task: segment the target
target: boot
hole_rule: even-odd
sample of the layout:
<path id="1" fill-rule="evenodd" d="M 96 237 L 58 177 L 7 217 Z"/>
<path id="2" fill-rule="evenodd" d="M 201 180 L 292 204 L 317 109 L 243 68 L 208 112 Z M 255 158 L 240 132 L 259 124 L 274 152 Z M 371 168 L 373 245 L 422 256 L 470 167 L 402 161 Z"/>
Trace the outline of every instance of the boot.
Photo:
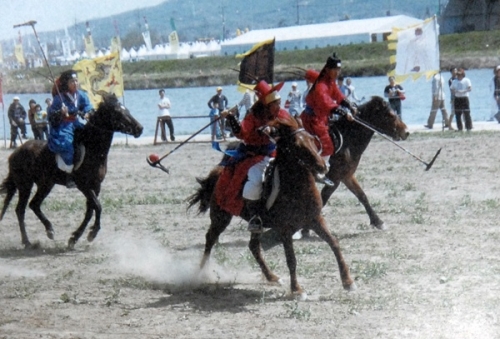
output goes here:
<path id="1" fill-rule="evenodd" d="M 262 233 L 263 231 L 263 224 L 262 220 L 260 216 L 260 213 L 262 209 L 262 205 L 260 200 L 251 200 L 245 199 L 247 208 L 251 216 L 252 216 L 249 221 L 247 230 L 251 232 L 252 233 Z"/>

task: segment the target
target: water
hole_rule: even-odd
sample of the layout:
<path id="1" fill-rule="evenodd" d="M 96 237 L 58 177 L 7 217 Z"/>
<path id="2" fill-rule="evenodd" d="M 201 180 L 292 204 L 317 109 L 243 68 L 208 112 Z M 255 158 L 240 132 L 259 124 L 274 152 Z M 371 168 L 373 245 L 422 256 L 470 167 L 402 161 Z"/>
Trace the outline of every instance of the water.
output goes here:
<path id="1" fill-rule="evenodd" d="M 180 135 L 190 135 L 209 123 L 209 109 L 207 105 L 208 100 L 216 93 L 216 87 L 196 87 L 194 88 L 166 88 L 166 95 L 172 103 L 171 113 L 174 122 L 175 134 Z M 426 124 L 431 104 L 431 81 L 426 81 L 423 77 L 415 81 L 409 79 L 401 84 L 406 92 L 406 99 L 403 103 L 402 113 L 403 121 L 409 125 L 422 125 Z M 494 107 L 494 103 L 489 87 L 493 72 L 489 69 L 467 70 L 466 75 L 472 82 L 472 90 L 470 96 L 471 114 L 474 121 L 486 121 L 491 118 Z M 144 127 L 143 136 L 154 136 L 157 115 L 158 89 L 152 90 L 137 90 L 125 91 L 124 100 L 125 104 Z M 374 77 L 353 77 L 353 84 L 356 89 L 356 94 L 360 99 L 364 96 L 367 100 L 374 95 L 383 96 L 383 90 L 388 83 L 387 76 L 376 76 Z M 4 100 L 5 106 L 0 129 L 0 135 L 2 140 L 4 135 L 4 122 L 7 139 L 11 138 L 7 115 L 8 108 L 14 96 L 10 94 L 4 94 Z M 223 92 L 228 98 L 230 107 L 236 105 L 244 95 L 237 90 L 237 86 L 223 86 Z M 20 101 L 27 110 L 29 100 L 34 99 L 44 107 L 43 103 L 48 94 L 19 94 Z M 291 87 L 291 82 L 287 82 L 281 91 L 282 97 L 286 96 Z M 449 100 L 449 90 L 446 82 L 446 105 L 449 113 L 450 109 Z M 302 92 L 306 86 L 305 81 L 298 81 L 298 87 Z M 449 77 L 449 72 L 443 72 L 443 77 L 447 81 Z M 175 117 L 203 116 L 203 118 L 177 118 Z M 438 113 L 436 122 L 440 121 L 440 113 Z M 201 133 L 209 134 L 208 128 Z M 30 128 L 28 134 L 32 135 Z M 282 99 L 283 104 L 286 99 Z"/>

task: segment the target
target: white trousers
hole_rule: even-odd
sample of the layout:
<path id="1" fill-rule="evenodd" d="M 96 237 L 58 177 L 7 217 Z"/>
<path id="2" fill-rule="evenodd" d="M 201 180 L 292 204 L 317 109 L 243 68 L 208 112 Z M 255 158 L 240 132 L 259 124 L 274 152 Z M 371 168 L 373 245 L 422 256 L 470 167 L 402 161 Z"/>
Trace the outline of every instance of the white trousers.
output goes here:
<path id="1" fill-rule="evenodd" d="M 264 178 L 264 172 L 270 161 L 270 157 L 266 156 L 263 160 L 256 164 L 251 167 L 248 172 L 248 180 L 244 186 L 242 195 L 244 199 L 252 200 L 256 200 L 260 199 L 262 193 L 263 187 L 262 189 Z"/>

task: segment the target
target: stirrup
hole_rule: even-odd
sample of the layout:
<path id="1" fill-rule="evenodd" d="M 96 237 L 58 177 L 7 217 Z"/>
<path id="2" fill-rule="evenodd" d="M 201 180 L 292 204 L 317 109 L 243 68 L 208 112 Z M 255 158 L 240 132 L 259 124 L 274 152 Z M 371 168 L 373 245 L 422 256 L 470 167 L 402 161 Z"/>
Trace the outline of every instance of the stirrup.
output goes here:
<path id="1" fill-rule="evenodd" d="M 334 186 L 334 183 L 323 174 L 316 174 L 315 177 L 315 181 L 318 183 L 325 184 L 327 186 Z"/>
<path id="2" fill-rule="evenodd" d="M 263 233 L 263 224 L 262 220 L 259 215 L 254 215 L 249 221 L 248 227 L 247 230 L 252 233 Z"/>

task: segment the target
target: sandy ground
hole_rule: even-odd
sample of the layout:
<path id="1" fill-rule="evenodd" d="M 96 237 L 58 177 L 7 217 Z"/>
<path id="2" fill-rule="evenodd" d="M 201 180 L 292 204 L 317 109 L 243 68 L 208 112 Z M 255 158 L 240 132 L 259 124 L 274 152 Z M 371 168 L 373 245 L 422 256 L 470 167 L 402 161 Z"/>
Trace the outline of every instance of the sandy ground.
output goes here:
<path id="1" fill-rule="evenodd" d="M 42 207 L 56 229 L 56 241 L 47 240 L 42 225 L 30 210 L 26 217 L 30 240 L 40 246 L 34 250 L 23 250 L 14 210 L 16 198 L 0 225 L 0 338 L 337 338 L 500 338 L 500 261 L 499 257 L 500 157 L 498 150 L 499 135 L 496 122 L 489 128 L 476 128 L 472 133 L 442 132 L 435 129 L 432 133 L 415 133 L 400 145 L 428 162 L 442 146 L 442 151 L 431 170 L 426 172 L 423 164 L 380 137 L 374 137 L 363 158 L 356 174 L 373 206 L 389 228 L 383 231 L 372 229 L 363 208 L 349 191 L 342 186 L 323 209 L 331 231 L 337 235 L 344 255 L 358 286 L 354 293 L 342 290 L 336 262 L 328 246 L 317 237 L 295 241 L 299 281 L 309 295 L 308 301 L 296 301 L 289 296 L 289 277 L 282 246 L 276 246 L 264 252 L 269 265 L 286 283 L 282 286 L 265 283 L 247 247 L 249 236 L 241 219 L 235 217 L 213 252 L 209 267 L 201 273 L 198 269 L 210 218 L 186 210 L 186 199 L 198 187 L 194 177 L 205 176 L 221 157 L 206 143 L 186 144 L 161 162 L 172 171 L 169 175 L 146 164 L 145 157 L 153 152 L 163 155 L 179 144 L 152 145 L 148 141 L 125 144 L 118 142 L 110 151 L 108 172 L 100 198 L 103 207 L 102 228 L 95 241 L 89 245 L 84 235 L 73 251 L 66 250 L 67 240 L 82 220 L 85 202 L 79 191 L 56 187 Z M 6 177 L 8 149 L 0 151 L 0 177 Z"/>

